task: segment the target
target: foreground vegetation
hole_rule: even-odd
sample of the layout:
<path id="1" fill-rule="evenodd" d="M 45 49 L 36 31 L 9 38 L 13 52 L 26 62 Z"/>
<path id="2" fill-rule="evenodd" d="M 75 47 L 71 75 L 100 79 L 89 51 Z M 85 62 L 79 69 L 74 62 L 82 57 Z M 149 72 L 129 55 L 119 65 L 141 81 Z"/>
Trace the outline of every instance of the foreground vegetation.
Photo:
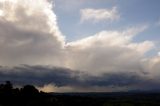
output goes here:
<path id="1" fill-rule="evenodd" d="M 160 93 L 49 93 L 39 92 L 35 87 L 31 85 L 27 85 L 22 88 L 13 88 L 12 84 L 8 81 L 4 84 L 0 84 L 0 106 L 160 106 Z"/>

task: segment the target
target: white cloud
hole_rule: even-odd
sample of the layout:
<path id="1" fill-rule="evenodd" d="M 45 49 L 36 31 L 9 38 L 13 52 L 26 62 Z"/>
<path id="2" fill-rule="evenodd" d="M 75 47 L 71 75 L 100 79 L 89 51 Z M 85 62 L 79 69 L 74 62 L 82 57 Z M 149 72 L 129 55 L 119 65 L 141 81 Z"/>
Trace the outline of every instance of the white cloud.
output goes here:
<path id="1" fill-rule="evenodd" d="M 7 65 L 28 64 L 58 64 L 59 57 L 58 56 L 62 57 L 61 54 L 62 50 L 64 46 L 64 38 L 59 29 L 57 25 L 56 16 L 53 12 L 52 9 L 52 5 L 46 0 L 33 1 L 31 0 L 9 0 L 5 1 L 5 0 L 0 2 L 1 7 L 0 8 L 1 13 L 0 18 L 0 34 L 1 32 L 0 39 L 0 59 L 1 57 L 0 64 L 3 65 Z"/>
<path id="2" fill-rule="evenodd" d="M 158 56 L 160 56 L 160 52 L 158 52 Z"/>
<path id="3" fill-rule="evenodd" d="M 132 71 L 130 72 L 139 71 L 144 71 L 142 70 L 141 69 L 141 61 L 146 53 L 154 47 L 154 43 L 150 41 L 146 41 L 138 43 L 137 43 L 132 42 L 133 35 L 134 36 L 141 31 L 143 31 L 143 27 L 141 28 L 132 28 L 125 31 L 113 31 L 107 32 L 109 31 L 103 31 L 92 36 L 73 42 L 68 43 L 67 47 L 70 55 L 68 61 L 68 65 L 72 68 L 76 69 L 80 69 L 96 75 L 109 72 L 125 72 Z"/>
<path id="4" fill-rule="evenodd" d="M 89 8 L 83 9 L 79 12 L 81 12 L 81 20 L 82 22 L 87 21 L 99 22 L 100 21 L 112 21 L 116 20 L 120 18 L 120 16 L 118 12 L 117 7 L 113 7 L 112 9 L 95 9 Z"/>

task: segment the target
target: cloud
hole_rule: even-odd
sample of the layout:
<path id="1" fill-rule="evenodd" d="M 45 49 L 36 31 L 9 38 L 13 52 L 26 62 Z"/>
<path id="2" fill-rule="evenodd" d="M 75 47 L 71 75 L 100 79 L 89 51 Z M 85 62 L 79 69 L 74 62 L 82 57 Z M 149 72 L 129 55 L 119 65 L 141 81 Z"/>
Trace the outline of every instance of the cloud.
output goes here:
<path id="1" fill-rule="evenodd" d="M 144 30 L 144 27 L 140 28 L 130 28 L 124 31 L 103 31 L 96 34 L 92 36 L 77 41 L 71 42 L 67 44 L 67 48 L 69 52 L 68 61 L 68 66 L 73 69 L 79 69 L 83 71 L 90 72 L 88 73 L 97 75 L 108 72 L 135 72 L 144 71 L 142 66 L 143 62 L 142 61 L 145 56 L 145 54 L 149 51 L 154 47 L 154 43 L 150 41 L 146 41 L 138 43 L 134 43 L 132 40 L 139 32 Z"/>
<path id="2" fill-rule="evenodd" d="M 78 83 L 78 78 L 79 73 L 75 71 L 66 68 L 62 68 L 47 66 L 33 66 L 25 65 L 21 65 L 19 66 L 11 67 L 7 67 L 1 66 L 0 68 L 0 72 L 1 80 L 2 82 L 8 80 L 12 81 L 12 82 L 20 85 L 29 84 L 33 84 L 39 86 L 41 86 L 45 84 L 49 84 L 52 83 L 56 85 L 57 86 L 74 85 L 77 83 Z"/>
<path id="3" fill-rule="evenodd" d="M 1 7 L 0 8 L 1 13 L 0 18 L 0 34 L 1 32 L 0 39 L 0 59 L 1 57 L 0 64 L 3 65 L 7 65 L 28 64 L 59 64 L 58 61 L 62 55 L 61 55 L 65 40 L 64 37 L 59 30 L 58 26 L 57 25 L 56 16 L 53 12 L 51 3 L 50 3 L 46 0 L 39 0 L 39 2 L 35 1 L 27 0 L 9 0 L 5 1 L 5 0 L 0 2 Z M 47 61 L 50 60 L 50 62 Z"/>
<path id="4" fill-rule="evenodd" d="M 20 65 L 22 66 L 12 67 L 5 67 L 1 66 L 0 69 L 0 81 L 2 82 L 7 80 L 11 80 L 14 84 L 18 85 L 33 84 L 39 88 L 40 89 L 46 91 L 56 91 L 61 92 L 76 91 L 78 92 L 83 91 L 107 91 L 112 88 L 112 91 L 117 90 L 123 90 L 128 88 L 130 89 L 141 88 L 148 89 L 144 87 L 149 85 L 147 84 L 151 84 L 154 82 L 150 81 L 149 82 L 149 77 L 144 73 L 139 74 L 139 73 L 128 72 L 124 73 L 116 73 L 112 72 L 104 74 L 101 76 L 93 76 L 88 74 L 84 72 L 77 71 L 64 68 L 53 67 L 49 66 L 38 66 Z M 154 89 L 154 86 L 151 87 Z M 138 85 L 143 85 L 141 86 Z"/>
<path id="5" fill-rule="evenodd" d="M 118 12 L 117 7 L 113 7 L 111 10 L 107 9 L 95 9 L 89 8 L 83 9 L 79 12 L 81 12 L 81 20 L 82 22 L 87 21 L 97 22 L 102 21 L 112 21 L 116 20 L 120 18 L 120 16 Z"/>
<path id="6" fill-rule="evenodd" d="M 159 71 L 160 65 L 160 56 L 155 56 L 151 58 L 148 58 L 146 61 L 147 66 L 146 64 L 146 70 L 149 70 L 152 75 L 152 77 L 158 78 L 159 79 L 158 75 L 159 76 L 160 75 Z"/>
<path id="7" fill-rule="evenodd" d="M 133 37 L 143 31 L 147 28 L 147 26 L 143 26 L 136 28 L 129 28 L 123 31 L 102 31 L 92 36 L 77 41 L 71 42 L 66 43 L 64 37 L 59 30 L 57 23 L 56 16 L 53 11 L 51 3 L 47 1 L 42 0 L 38 3 L 31 1 L 24 1 L 16 0 L 14 1 L 10 0 L 7 2 L 0 2 L 2 6 L 0 10 L 4 13 L 0 18 L 0 34 L 1 32 L 0 41 L 0 64 L 8 66 L 15 66 L 20 64 L 37 65 L 49 65 L 62 67 L 66 67 L 74 70 L 78 70 L 85 71 L 91 74 L 100 75 L 107 72 L 116 71 L 116 72 L 123 71 L 141 71 L 141 61 L 146 52 L 150 50 L 154 45 L 154 43 L 150 41 L 146 41 L 138 43 L 132 42 Z M 115 6 L 112 11 L 116 10 Z"/>
<path id="8" fill-rule="evenodd" d="M 160 52 L 158 52 L 158 56 L 160 56 Z"/>

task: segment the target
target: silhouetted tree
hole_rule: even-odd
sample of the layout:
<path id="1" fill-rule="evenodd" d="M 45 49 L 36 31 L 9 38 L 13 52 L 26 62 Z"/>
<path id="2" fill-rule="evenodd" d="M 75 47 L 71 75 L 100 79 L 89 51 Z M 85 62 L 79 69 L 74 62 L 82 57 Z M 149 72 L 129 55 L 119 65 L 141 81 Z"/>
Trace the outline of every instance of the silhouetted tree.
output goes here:
<path id="1" fill-rule="evenodd" d="M 39 94 L 39 92 L 34 86 L 30 85 L 28 85 L 24 86 L 22 89 L 21 87 L 21 91 L 22 95 L 29 96 L 35 95 Z"/>
<path id="2" fill-rule="evenodd" d="M 12 93 L 13 86 L 12 85 L 10 81 L 6 81 L 6 83 L 5 84 L 1 84 L 0 87 L 0 93 L 6 95 L 11 95 Z"/>

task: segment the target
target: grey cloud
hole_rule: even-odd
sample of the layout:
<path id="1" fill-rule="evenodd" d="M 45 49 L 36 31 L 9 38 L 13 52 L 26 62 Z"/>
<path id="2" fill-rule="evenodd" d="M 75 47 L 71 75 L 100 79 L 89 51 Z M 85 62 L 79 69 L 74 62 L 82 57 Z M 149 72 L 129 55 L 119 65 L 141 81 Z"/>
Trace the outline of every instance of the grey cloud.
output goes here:
<path id="1" fill-rule="evenodd" d="M 56 56 L 60 55 L 61 49 L 61 43 L 59 42 L 50 34 L 38 31 L 34 31 L 30 30 L 28 31 L 24 29 L 16 28 L 13 24 L 7 23 L 0 23 L 0 30 L 1 34 L 0 39 L 1 39 L 0 46 L 0 56 L 1 60 L 3 60 L 1 64 L 9 64 L 25 63 L 25 62 L 29 64 L 31 61 L 32 59 L 32 63 L 40 61 L 40 59 L 44 61 L 47 60 L 51 55 L 53 59 L 55 54 Z M 6 60 L 6 63 L 5 62 Z"/>
<path id="2" fill-rule="evenodd" d="M 78 74 L 76 75 L 77 72 L 72 71 L 68 69 L 62 68 L 53 67 L 35 66 L 21 65 L 23 66 L 15 67 L 11 67 L 13 68 L 7 67 L 1 67 L 0 70 L 1 81 L 9 80 L 21 85 L 22 84 L 33 84 L 41 86 L 47 84 L 53 83 L 58 86 L 62 86 L 76 84 L 78 80 L 76 77 Z"/>
<path id="3" fill-rule="evenodd" d="M 0 69 L 0 81 L 2 82 L 8 80 L 9 80 L 16 84 L 20 85 L 29 84 L 33 84 L 37 86 L 44 86 L 48 84 L 52 84 L 59 87 L 63 87 L 65 86 L 81 88 L 85 89 L 95 87 L 103 88 L 104 87 L 112 87 L 114 88 L 125 87 L 129 89 L 136 89 L 134 88 L 141 89 L 151 89 L 148 85 L 152 85 L 152 89 L 156 88 L 159 83 L 159 82 L 154 79 L 155 80 L 150 80 L 150 79 L 146 73 L 141 73 L 141 75 L 138 73 L 111 73 L 107 73 L 101 76 L 93 76 L 86 74 L 88 73 L 83 73 L 79 71 L 72 70 L 64 68 L 53 67 L 47 66 L 37 66 L 21 65 L 23 66 L 13 67 L 5 67 L 1 66 Z"/>

